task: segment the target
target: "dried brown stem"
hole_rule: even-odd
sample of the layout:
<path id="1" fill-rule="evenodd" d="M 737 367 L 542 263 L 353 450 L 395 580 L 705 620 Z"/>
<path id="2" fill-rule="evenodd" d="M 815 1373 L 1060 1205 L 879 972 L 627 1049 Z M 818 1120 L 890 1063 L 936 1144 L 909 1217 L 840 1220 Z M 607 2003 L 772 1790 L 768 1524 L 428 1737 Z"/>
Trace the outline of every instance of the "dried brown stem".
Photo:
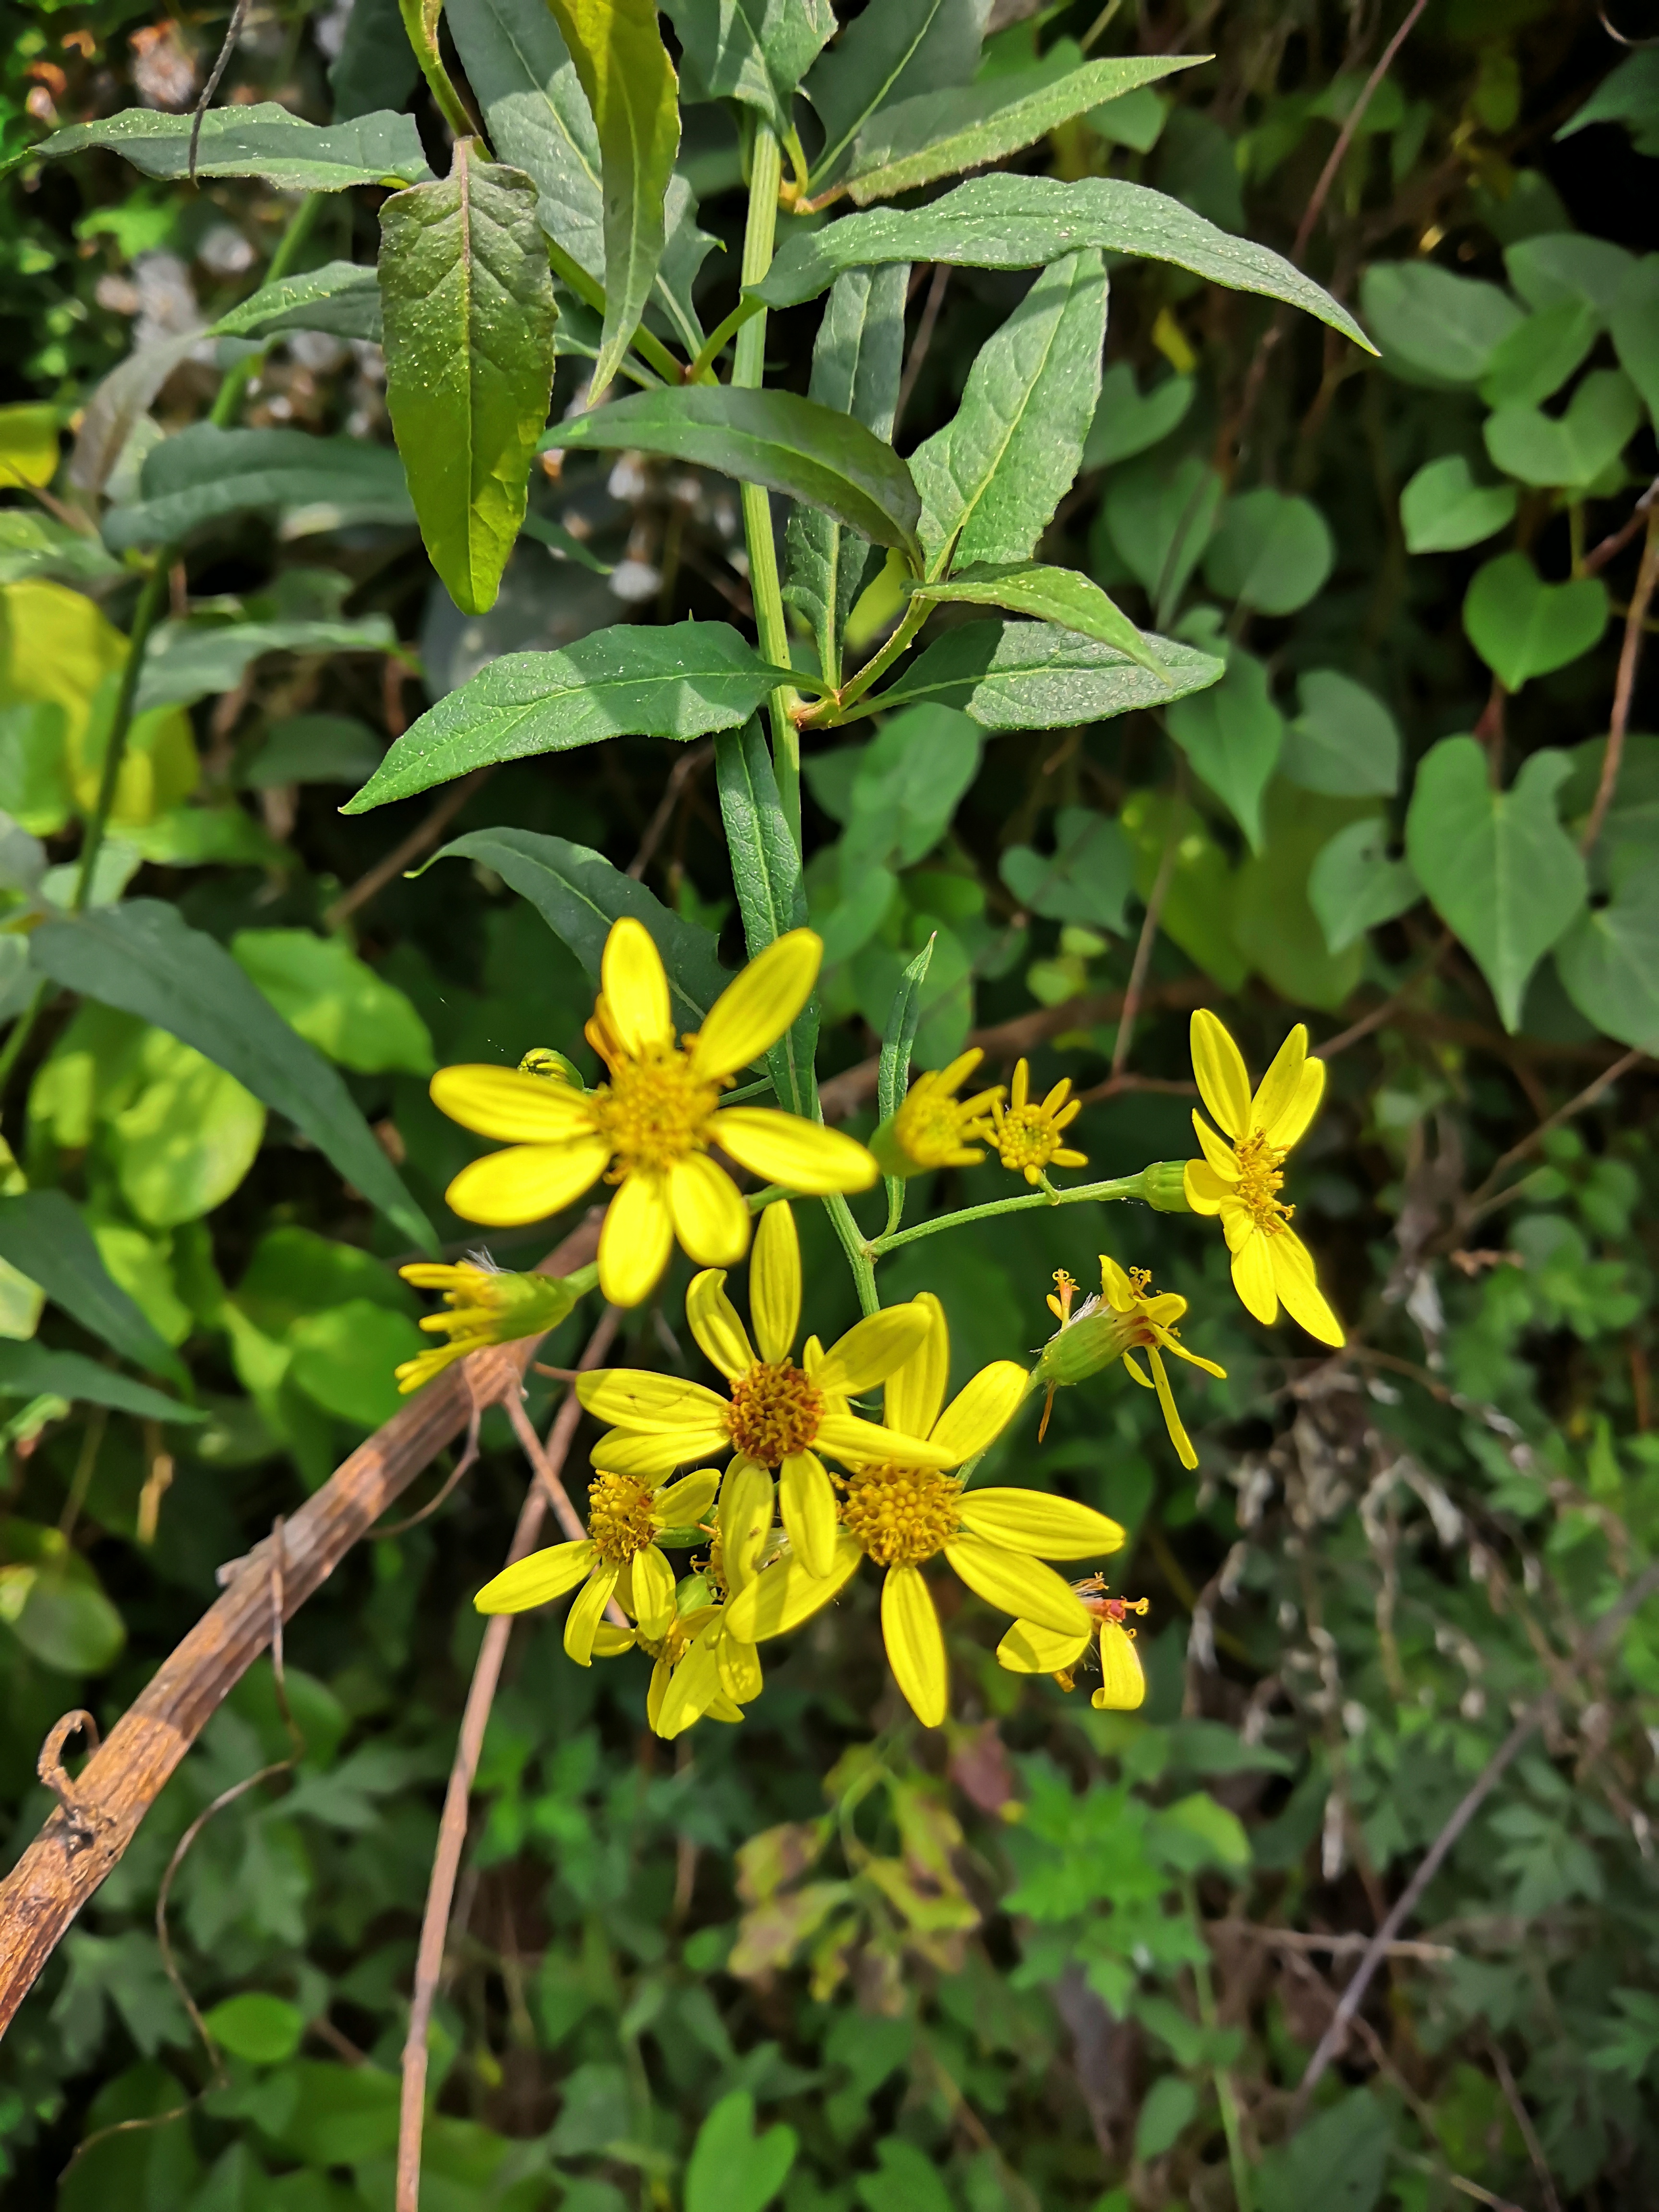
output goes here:
<path id="1" fill-rule="evenodd" d="M 1459 1210 L 1457 1224 L 1460 1235 L 1476 1220 L 1503 1204 L 1511 1194 L 1497 1187 L 1507 1170 L 1533 1152 L 1550 1133 L 1591 1107 L 1611 1085 L 1647 1057 L 1640 1049 L 1632 1049 L 1597 1075 L 1592 1082 L 1500 1157 L 1480 1188 Z"/>
<path id="2" fill-rule="evenodd" d="M 1488 2031 L 1485 2039 L 1503 2092 L 1525 2144 L 1536 2176 L 1547 2212 L 1561 2212 L 1560 2202 L 1536 2129 L 1522 2096 L 1505 2055 L 1497 2039 Z"/>
<path id="3" fill-rule="evenodd" d="M 1641 565 L 1626 616 L 1607 738 L 1595 795 L 1581 841 L 1581 850 L 1588 855 L 1597 842 L 1617 788 L 1648 613 L 1659 578 L 1659 507 L 1649 511 L 1646 538 Z"/>
<path id="4" fill-rule="evenodd" d="M 951 272 L 950 264 L 941 263 L 935 266 L 916 334 L 902 372 L 894 417 L 895 434 L 929 353 Z"/>
<path id="5" fill-rule="evenodd" d="M 450 787 L 421 823 L 337 899 L 325 912 L 324 923 L 332 929 L 371 899 L 433 845 L 479 786 L 494 772 L 491 765 L 477 769 Z"/>
<path id="6" fill-rule="evenodd" d="M 1640 530 L 1659 497 L 1659 477 L 1656 477 L 1637 501 L 1631 515 L 1619 529 L 1603 538 L 1585 557 L 1581 566 L 1579 574 L 1594 575 L 1612 561 Z"/>
<path id="7" fill-rule="evenodd" d="M 1337 175 L 1370 102 L 1426 6 L 1426 0 L 1413 0 L 1413 4 L 1378 60 L 1345 121 L 1306 208 L 1293 243 L 1291 258 L 1298 267 Z"/>

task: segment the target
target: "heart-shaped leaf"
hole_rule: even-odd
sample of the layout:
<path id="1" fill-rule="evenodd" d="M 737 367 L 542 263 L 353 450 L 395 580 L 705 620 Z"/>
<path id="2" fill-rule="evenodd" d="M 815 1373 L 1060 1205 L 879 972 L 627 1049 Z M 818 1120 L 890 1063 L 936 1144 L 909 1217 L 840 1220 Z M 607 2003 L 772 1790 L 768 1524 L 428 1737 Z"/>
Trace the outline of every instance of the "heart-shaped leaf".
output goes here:
<path id="1" fill-rule="evenodd" d="M 1464 602 L 1462 623 L 1473 646 L 1509 691 L 1516 691 L 1528 680 L 1561 668 L 1592 648 L 1600 639 L 1608 615 L 1607 589 L 1598 577 L 1581 577 L 1557 586 L 1542 582 L 1527 556 L 1517 550 L 1486 563 L 1475 574 Z"/>

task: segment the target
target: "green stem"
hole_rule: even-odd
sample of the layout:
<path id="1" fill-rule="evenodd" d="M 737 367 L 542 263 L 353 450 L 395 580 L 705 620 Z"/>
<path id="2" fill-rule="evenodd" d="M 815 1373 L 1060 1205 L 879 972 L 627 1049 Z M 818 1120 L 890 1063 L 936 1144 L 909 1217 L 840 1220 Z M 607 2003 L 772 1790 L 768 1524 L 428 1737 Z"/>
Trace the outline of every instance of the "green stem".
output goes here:
<path id="1" fill-rule="evenodd" d="M 31 998 L 16 1019 L 3 1048 L 0 1049 L 0 1097 L 2 1100 L 11 1073 L 27 1044 L 41 1010 L 47 988 L 46 979 L 40 979 L 35 983 Z"/>
<path id="2" fill-rule="evenodd" d="M 1217 2063 L 1211 2071 L 1222 2118 L 1237 2212 L 1253 2212 L 1253 2193 L 1250 2168 L 1243 2145 L 1238 2106 L 1231 2073 L 1225 2066 Z M 1206 2033 L 1213 2036 L 1218 2024 L 1206 1946 L 1200 1959 L 1194 1960 L 1193 1970 L 1200 2018 Z M 1185 1884 L 1188 1908 L 1196 1925 L 1199 1921 L 1199 1907 L 1194 1886 L 1189 1881 Z"/>
<path id="3" fill-rule="evenodd" d="M 288 274 L 318 220 L 324 204 L 321 194 L 309 194 L 295 212 L 278 242 L 262 282 L 265 285 L 274 284 Z M 229 428 L 238 413 L 246 386 L 264 365 L 265 347 L 238 362 L 224 375 L 208 419 L 215 428 Z"/>
<path id="4" fill-rule="evenodd" d="M 862 1248 L 872 1257 L 879 1257 L 894 1249 L 941 1231 L 1013 1212 L 1091 1200 L 1104 1201 L 1143 1198 L 1145 1194 L 1142 1174 L 1048 1192 L 1038 1192 L 987 1203 L 938 1217 L 908 1229 L 869 1240 Z"/>
<path id="5" fill-rule="evenodd" d="M 912 599 L 896 629 L 879 650 L 843 688 L 829 713 L 811 717 L 815 726 L 832 727 L 875 710 L 879 702 L 867 703 L 851 712 L 869 690 L 908 648 L 932 610 L 932 602 Z"/>
<path id="6" fill-rule="evenodd" d="M 845 1197 L 836 1194 L 823 1200 L 845 1252 L 854 1279 L 862 1313 L 867 1316 L 881 1309 L 876 1285 L 872 1255 L 878 1248 L 864 1239 Z"/>
<path id="7" fill-rule="evenodd" d="M 549 240 L 546 243 L 550 265 L 555 276 L 602 318 L 605 309 L 605 295 L 602 285 L 554 240 Z M 680 384 L 687 375 L 678 361 L 642 322 L 630 341 L 630 345 L 672 386 Z"/>
<path id="8" fill-rule="evenodd" d="M 177 550 L 171 545 L 162 547 L 140 594 L 117 696 L 95 802 L 83 842 L 73 905 L 75 913 L 83 913 L 90 902 L 95 865 L 104 838 L 124 760 L 149 636 L 167 596 L 169 572 Z"/>
<path id="9" fill-rule="evenodd" d="M 763 303 L 750 297 L 741 297 L 736 307 L 717 325 L 684 373 L 687 383 L 714 381 L 713 365 L 725 347 L 755 315 L 765 313 Z"/>
<path id="10" fill-rule="evenodd" d="M 789 667 L 791 657 L 767 489 L 763 486 L 744 483 L 739 487 L 750 565 L 750 582 L 762 653 L 775 667 Z M 744 292 L 764 279 L 773 258 L 782 153 L 777 136 L 763 123 L 756 126 L 751 158 L 750 198 L 739 282 Z M 780 686 L 769 697 L 774 768 L 782 811 L 799 851 L 801 842 L 799 733 L 792 716 L 797 696 L 792 686 Z M 735 388 L 759 389 L 763 382 L 767 316 L 763 307 L 738 332 L 731 382 Z"/>
<path id="11" fill-rule="evenodd" d="M 477 135 L 477 125 L 467 112 L 443 64 L 437 38 L 438 7 L 423 4 L 423 0 L 399 0 L 399 9 L 409 40 L 436 104 L 457 138 L 471 138 Z"/>

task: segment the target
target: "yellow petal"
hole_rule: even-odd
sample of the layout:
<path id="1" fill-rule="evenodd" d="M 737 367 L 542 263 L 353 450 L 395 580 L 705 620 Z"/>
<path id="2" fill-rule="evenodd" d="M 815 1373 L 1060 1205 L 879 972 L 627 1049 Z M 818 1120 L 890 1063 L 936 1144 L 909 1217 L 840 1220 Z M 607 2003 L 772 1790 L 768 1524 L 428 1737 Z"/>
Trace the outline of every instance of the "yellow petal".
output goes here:
<path id="1" fill-rule="evenodd" d="M 926 1310 L 929 1328 L 922 1343 L 885 1382 L 884 1420 L 888 1427 L 910 1437 L 927 1437 L 942 1407 L 948 1383 L 950 1355 L 948 1329 L 942 1305 L 934 1293 L 922 1292 L 909 1303 Z"/>
<path id="2" fill-rule="evenodd" d="M 811 1573 L 822 1577 L 830 1572 L 834 1560 L 837 1519 L 835 1493 L 823 1465 L 811 1452 L 802 1451 L 787 1455 L 781 1467 L 779 1492 L 782 1522 L 794 1553 Z"/>
<path id="3" fill-rule="evenodd" d="M 996 1648 L 997 1661 L 1008 1671 L 1032 1674 L 1057 1673 L 1076 1664 L 1088 1647 L 1092 1631 L 1086 1627 L 1080 1632 L 1060 1634 L 1031 1621 L 1017 1620 Z"/>
<path id="4" fill-rule="evenodd" d="M 645 1434 L 620 1431 L 607 1431 L 593 1444 L 590 1455 L 595 1471 L 629 1475 L 654 1485 L 677 1470 L 725 1454 L 732 1449 L 729 1434 L 724 1426 L 716 1431 L 678 1430 L 661 1434 Z"/>
<path id="5" fill-rule="evenodd" d="M 636 1555 L 630 1564 L 631 1604 L 628 1607 L 639 1624 L 640 1632 L 654 1641 L 665 1635 L 675 1614 L 675 1579 L 670 1563 L 663 1553 L 653 1545 Z"/>
<path id="6" fill-rule="evenodd" d="M 1171 1338 L 1168 1338 L 1161 1344 L 1161 1349 L 1219 1379 L 1226 1379 L 1226 1370 L 1217 1364 L 1191 1352 Z"/>
<path id="7" fill-rule="evenodd" d="M 1183 1173 L 1183 1189 L 1188 1206 L 1198 1214 L 1212 1217 L 1218 1212 L 1223 1200 L 1233 1195 L 1237 1184 L 1224 1179 L 1215 1172 L 1206 1160 L 1186 1162 Z"/>
<path id="8" fill-rule="evenodd" d="M 837 1533 L 830 1571 L 824 1577 L 813 1577 L 799 1559 L 789 1558 L 763 1570 L 726 1608 L 729 1632 L 744 1640 L 763 1641 L 790 1632 L 836 1597 L 857 1570 L 865 1554 L 842 1529 Z"/>
<path id="9" fill-rule="evenodd" d="M 963 1533 L 945 1547 L 945 1557 L 962 1581 L 988 1602 L 1017 1618 L 1028 1619 L 1060 1632 L 1075 1633 L 1079 1623 L 1086 1626 L 1089 1616 L 1066 1582 L 1051 1568 L 1033 1559 L 1006 1551 L 975 1534 Z"/>
<path id="10" fill-rule="evenodd" d="M 1190 1029 L 1191 1053 L 1194 1076 L 1206 1108 L 1224 1133 L 1238 1139 L 1249 1133 L 1250 1088 L 1246 1067 L 1237 1044 L 1220 1020 L 1207 1009 L 1199 1009 L 1192 1015 Z"/>
<path id="11" fill-rule="evenodd" d="M 1311 1255 L 1293 1231 L 1286 1229 L 1268 1242 L 1274 1285 L 1288 1312 L 1309 1334 L 1325 1344 L 1340 1347 L 1346 1342 L 1342 1327 L 1319 1289 Z"/>
<path id="12" fill-rule="evenodd" d="M 1125 1271 L 1109 1255 L 1101 1255 L 1099 1260 L 1102 1275 L 1103 1292 L 1108 1304 L 1117 1313 L 1125 1314 L 1133 1311 L 1139 1302 Z"/>
<path id="13" fill-rule="evenodd" d="M 631 1627 L 620 1627 L 607 1620 L 602 1620 L 596 1629 L 592 1646 L 592 1655 L 597 1657 L 616 1656 L 635 1648 L 638 1640 L 636 1632 Z"/>
<path id="14" fill-rule="evenodd" d="M 704 1267 L 726 1267 L 741 1259 L 748 1250 L 750 1226 L 748 1209 L 730 1176 L 705 1154 L 690 1154 L 674 1162 L 667 1178 L 669 1204 L 678 1239 L 689 1255 Z"/>
<path id="15" fill-rule="evenodd" d="M 738 1706 L 758 1697 L 763 1687 L 763 1677 L 757 1651 L 753 1644 L 743 1643 L 731 1635 L 728 1624 L 725 1633 L 714 1639 L 720 1686 L 730 1699 Z"/>
<path id="16" fill-rule="evenodd" d="M 592 1134 L 594 1127 L 589 1098 L 569 1086 L 499 1066 L 460 1065 L 441 1069 L 432 1077 L 429 1088 L 433 1101 L 448 1118 L 480 1134 L 501 1139 L 537 1144 L 551 1143 Z"/>
<path id="17" fill-rule="evenodd" d="M 1234 1287 L 1242 1303 L 1253 1316 L 1269 1326 L 1277 1321 L 1279 1303 L 1273 1265 L 1267 1248 L 1271 1241 L 1258 1231 L 1251 1234 L 1241 1247 L 1233 1250 L 1231 1271 Z"/>
<path id="18" fill-rule="evenodd" d="M 673 1226 L 665 1179 L 641 1172 L 629 1173 L 611 1199 L 601 1231 L 599 1254 L 599 1284 L 602 1294 L 610 1303 L 624 1307 L 637 1305 L 649 1297 L 665 1268 L 672 1249 Z"/>
<path id="19" fill-rule="evenodd" d="M 1322 1099 L 1326 1079 L 1326 1064 L 1322 1059 L 1310 1058 L 1303 1067 L 1297 1091 L 1273 1124 L 1266 1130 L 1269 1143 L 1285 1152 L 1296 1145 L 1305 1132 Z"/>
<path id="20" fill-rule="evenodd" d="M 665 1655 L 658 1657 L 653 1666 L 647 1689 L 647 1716 L 648 1724 L 655 1733 L 661 1734 L 660 1719 L 663 1703 L 672 1678 L 672 1670 L 669 1661 Z"/>
<path id="21" fill-rule="evenodd" d="M 596 1561 L 592 1572 L 566 1616 L 563 1642 L 567 1655 L 576 1663 L 586 1667 L 591 1664 L 596 1632 L 618 1579 L 618 1569 Z"/>
<path id="22" fill-rule="evenodd" d="M 1158 1349 L 1155 1346 L 1147 1351 L 1155 1387 L 1170 1437 L 1184 1468 L 1192 1470 L 1198 1466 L 1198 1456 L 1185 1429 L 1176 1405 Z"/>
<path id="23" fill-rule="evenodd" d="M 958 1466 L 983 1450 L 1007 1426 L 1026 1395 L 1030 1380 L 1027 1370 L 1012 1361 L 998 1361 L 986 1367 L 970 1379 L 935 1423 L 929 1442 L 952 1455 L 945 1463 Z"/>
<path id="24" fill-rule="evenodd" d="M 810 999 L 822 958 L 822 941 L 812 931 L 800 927 L 781 937 L 747 965 L 721 993 L 706 1018 L 692 1048 L 691 1066 L 700 1078 L 729 1076 L 757 1061 L 789 1028 Z"/>
<path id="25" fill-rule="evenodd" d="M 485 1613 L 515 1613 L 538 1607 L 564 1594 L 589 1572 L 598 1557 L 592 1541 L 582 1539 L 538 1551 L 503 1570 L 479 1590 L 474 1601 L 476 1609 Z"/>
<path id="26" fill-rule="evenodd" d="M 611 1155 L 604 1139 L 586 1136 L 567 1143 L 516 1146 L 471 1163 L 453 1180 L 446 1193 L 447 1202 L 462 1218 L 492 1226 L 516 1225 L 543 1219 L 572 1204 L 603 1174 Z"/>
<path id="27" fill-rule="evenodd" d="M 722 1426 L 728 1410 L 726 1400 L 703 1386 L 656 1371 L 620 1369 L 595 1370 L 579 1376 L 575 1392 L 583 1408 L 607 1424 L 647 1434 L 669 1433 L 686 1427 L 700 1432 Z"/>
<path id="28" fill-rule="evenodd" d="M 1297 1024 L 1286 1036 L 1251 1100 L 1249 1127 L 1270 1133 L 1274 1124 L 1297 1100 L 1307 1058 L 1308 1033 L 1304 1024 Z"/>
<path id="29" fill-rule="evenodd" d="M 865 1147 L 844 1133 L 777 1109 L 738 1106 L 722 1109 L 713 1117 L 712 1133 L 730 1157 L 757 1176 L 798 1193 L 817 1196 L 870 1188 L 878 1178 L 877 1164 Z"/>
<path id="30" fill-rule="evenodd" d="M 1180 1321 L 1187 1310 L 1188 1301 L 1178 1293 L 1167 1292 L 1146 1298 L 1142 1302 L 1143 1316 L 1160 1330 L 1166 1330 Z"/>
<path id="31" fill-rule="evenodd" d="M 948 1674 L 943 1637 L 935 1606 L 920 1570 L 911 1565 L 890 1567 L 883 1583 L 881 1610 L 883 1637 L 897 1685 L 925 1727 L 938 1727 L 944 1722 L 948 1706 Z"/>
<path id="32" fill-rule="evenodd" d="M 1127 1537 L 1120 1524 L 1085 1504 L 1040 1492 L 1009 1487 L 967 1492 L 960 1502 L 961 1527 L 1006 1548 L 1048 1559 L 1079 1559 L 1109 1553 L 1121 1548 Z"/>
<path id="33" fill-rule="evenodd" d="M 659 1528 L 682 1528 L 697 1526 L 705 1521 L 719 1491 L 720 1475 L 711 1470 L 688 1474 L 659 1491 L 652 1502 L 652 1514 Z"/>
<path id="34" fill-rule="evenodd" d="M 1191 1118 L 1205 1160 L 1222 1182 L 1230 1188 L 1236 1188 L 1240 1178 L 1235 1149 L 1215 1133 L 1195 1110 Z"/>
<path id="35" fill-rule="evenodd" d="M 849 1414 L 827 1412 L 820 1420 L 815 1441 L 818 1448 L 837 1458 L 857 1464 L 878 1464 L 891 1461 L 942 1471 L 959 1463 L 954 1450 L 927 1439 L 899 1435 L 888 1428 L 866 1422 Z"/>
<path id="36" fill-rule="evenodd" d="M 710 1702 L 702 1717 L 708 1719 L 726 1723 L 740 1723 L 744 1717 L 742 1708 L 721 1690 Z"/>
<path id="37" fill-rule="evenodd" d="M 757 1361 L 739 1315 L 725 1292 L 726 1272 L 710 1268 L 696 1275 L 687 1290 L 686 1316 L 696 1341 L 715 1368 L 733 1382 L 747 1374 Z"/>
<path id="38" fill-rule="evenodd" d="M 615 1036 L 629 1054 L 637 1055 L 648 1046 L 672 1044 L 674 1038 L 668 983 L 660 957 L 648 932 L 638 920 L 625 916 L 611 926 L 602 956 L 601 986 Z"/>
<path id="39" fill-rule="evenodd" d="M 918 1304 L 908 1301 L 864 1317 L 831 1346 L 813 1378 L 820 1388 L 838 1396 L 858 1396 L 894 1374 L 922 1345 L 931 1334 L 931 1314 Z"/>
<path id="40" fill-rule="evenodd" d="M 1091 1705 L 1101 1710 L 1133 1711 L 1143 1704 L 1146 1689 L 1145 1675 L 1134 1640 L 1120 1624 L 1108 1620 L 1101 1622 L 1100 1638 L 1103 1683 L 1091 1697 Z"/>
<path id="41" fill-rule="evenodd" d="M 1139 1362 L 1132 1352 L 1126 1351 L 1121 1354 L 1121 1364 L 1132 1380 L 1143 1389 L 1152 1390 L 1155 1387 L 1150 1377 L 1143 1370 Z"/>
<path id="42" fill-rule="evenodd" d="M 1224 1240 L 1230 1251 L 1236 1254 L 1260 1233 L 1255 1215 L 1235 1196 L 1223 1200 L 1219 1210 Z"/>
<path id="43" fill-rule="evenodd" d="M 721 1540 L 721 1562 L 728 1591 L 734 1595 L 755 1577 L 758 1556 L 771 1526 L 775 1488 L 769 1471 L 742 1457 L 733 1460 L 722 1485 L 718 1515 Z"/>
<path id="44" fill-rule="evenodd" d="M 799 1325 L 801 1301 L 801 1267 L 798 1233 L 790 1206 L 784 1201 L 776 1201 L 763 1209 L 756 1231 L 750 1276 L 750 1304 L 763 1359 L 774 1364 L 790 1356 Z"/>
<path id="45" fill-rule="evenodd" d="M 653 1724 L 659 1735 L 672 1740 L 701 1718 L 720 1690 L 716 1653 L 716 1634 L 720 1623 L 713 1620 L 694 1639 L 662 1691 Z"/>

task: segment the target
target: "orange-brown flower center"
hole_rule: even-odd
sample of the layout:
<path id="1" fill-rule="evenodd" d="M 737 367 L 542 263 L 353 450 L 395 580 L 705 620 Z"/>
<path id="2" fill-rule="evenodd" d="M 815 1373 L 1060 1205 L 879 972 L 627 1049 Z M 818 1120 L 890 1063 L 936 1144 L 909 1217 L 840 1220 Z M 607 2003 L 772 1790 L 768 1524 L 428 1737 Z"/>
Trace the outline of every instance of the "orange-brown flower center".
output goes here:
<path id="1" fill-rule="evenodd" d="M 587 1103 L 596 1127 L 616 1156 L 608 1180 L 617 1182 L 634 1171 L 663 1173 L 684 1157 L 706 1149 L 711 1136 L 708 1125 L 720 1098 L 720 1083 L 694 1073 L 689 1055 L 678 1046 L 653 1045 L 636 1055 L 618 1053 L 611 1062 L 611 1080 L 588 1095 Z"/>
<path id="2" fill-rule="evenodd" d="M 847 1492 L 840 1509 L 842 1522 L 862 1550 L 879 1565 L 919 1565 L 937 1555 L 955 1535 L 959 1527 L 961 1483 L 956 1477 L 933 1470 L 892 1463 L 862 1469 L 839 1480 Z"/>
<path id="3" fill-rule="evenodd" d="M 1293 1215 L 1294 1207 L 1284 1205 L 1276 1196 L 1285 1180 L 1281 1170 L 1287 1149 L 1272 1146 L 1263 1131 L 1256 1130 L 1235 1146 L 1239 1176 L 1238 1196 L 1259 1230 L 1269 1237 L 1279 1233 Z"/>
<path id="4" fill-rule="evenodd" d="M 599 1474 L 589 1487 L 589 1535 L 605 1565 L 622 1568 L 654 1541 L 657 1533 L 651 1490 L 634 1477 L 616 1474 Z"/>
<path id="5" fill-rule="evenodd" d="M 817 1436 L 823 1413 L 823 1395 L 788 1358 L 776 1363 L 758 1363 L 732 1385 L 729 1431 L 737 1450 L 760 1465 L 777 1468 L 789 1455 L 809 1449 Z"/>

